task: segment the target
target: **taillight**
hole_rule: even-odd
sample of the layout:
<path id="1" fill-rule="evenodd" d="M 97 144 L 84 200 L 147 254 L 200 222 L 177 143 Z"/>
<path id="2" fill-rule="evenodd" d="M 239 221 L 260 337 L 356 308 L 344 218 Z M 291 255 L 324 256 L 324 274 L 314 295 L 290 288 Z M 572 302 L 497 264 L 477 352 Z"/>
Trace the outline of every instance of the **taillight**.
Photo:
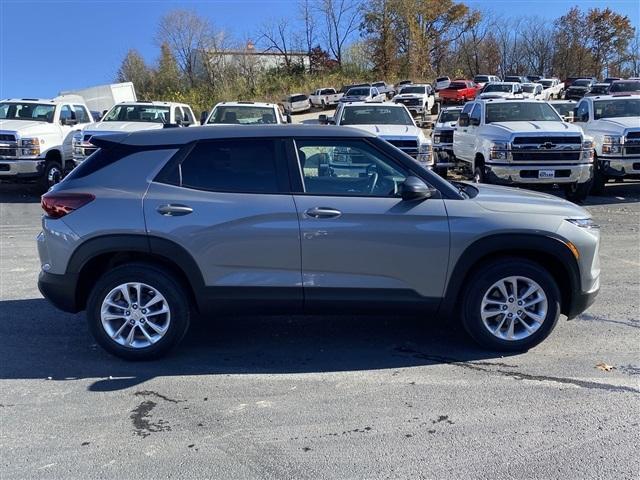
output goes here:
<path id="1" fill-rule="evenodd" d="M 44 194 L 41 198 L 41 205 L 46 214 L 50 217 L 56 219 L 60 218 L 78 209 L 94 200 L 96 196 L 86 193 L 64 193 L 51 192 Z"/>

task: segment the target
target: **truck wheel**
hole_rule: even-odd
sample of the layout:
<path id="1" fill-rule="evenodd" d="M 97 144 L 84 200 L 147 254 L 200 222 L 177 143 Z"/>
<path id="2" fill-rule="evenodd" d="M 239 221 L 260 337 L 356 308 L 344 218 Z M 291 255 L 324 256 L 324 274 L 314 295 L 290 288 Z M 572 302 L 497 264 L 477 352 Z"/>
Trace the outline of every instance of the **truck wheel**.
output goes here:
<path id="1" fill-rule="evenodd" d="M 587 197 L 592 187 L 591 183 L 593 182 L 589 181 L 581 184 L 575 183 L 565 186 L 565 193 L 566 199 L 572 202 L 577 203 L 582 203 Z"/>
<path id="2" fill-rule="evenodd" d="M 431 115 L 437 115 L 439 112 L 439 108 L 440 106 L 438 102 L 434 102 L 434 103 L 431 109 Z"/>
<path id="3" fill-rule="evenodd" d="M 462 322 L 465 329 L 474 340 L 483 346 L 492 350 L 523 351 L 531 348 L 543 341 L 551 332 L 557 323 L 560 312 L 560 292 L 556 282 L 549 272 L 538 264 L 523 258 L 499 258 L 478 268 L 468 280 L 462 299 Z"/>
<path id="4" fill-rule="evenodd" d="M 326 110 L 327 106 L 326 107 L 326 102 L 323 100 L 321 100 L 321 106 L 322 110 Z"/>
<path id="5" fill-rule="evenodd" d="M 44 171 L 42 176 L 39 181 L 39 189 L 44 192 L 47 192 L 50 188 L 58 183 L 62 180 L 63 176 L 63 170 L 61 164 L 56 160 L 52 160 L 46 162 Z"/>
<path id="6" fill-rule="evenodd" d="M 188 329 L 190 320 L 188 299 L 184 290 L 171 273 L 152 265 L 141 263 L 130 263 L 111 269 L 98 280 L 87 301 L 87 317 L 90 330 L 97 342 L 111 354 L 129 360 L 146 360 L 160 357 L 178 344 Z"/>
<path id="7" fill-rule="evenodd" d="M 595 162 L 594 174 L 592 182 L 591 193 L 594 195 L 603 195 L 605 190 L 605 185 L 607 181 L 606 177 L 599 167 L 597 158 Z"/>
<path id="8" fill-rule="evenodd" d="M 486 183 L 486 179 L 483 166 L 476 166 L 474 170 L 473 179 L 474 183 Z"/>

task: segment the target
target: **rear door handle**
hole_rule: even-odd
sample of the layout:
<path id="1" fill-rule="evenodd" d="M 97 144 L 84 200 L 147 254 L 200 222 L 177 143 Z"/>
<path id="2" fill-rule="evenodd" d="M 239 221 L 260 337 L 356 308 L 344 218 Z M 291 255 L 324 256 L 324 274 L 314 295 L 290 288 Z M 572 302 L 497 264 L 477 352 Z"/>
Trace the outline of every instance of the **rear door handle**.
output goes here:
<path id="1" fill-rule="evenodd" d="M 157 208 L 158 213 L 165 216 L 182 216 L 187 215 L 193 212 L 192 208 L 188 206 L 179 204 L 168 204 L 166 205 L 162 205 Z"/>
<path id="2" fill-rule="evenodd" d="M 335 218 L 341 216 L 342 212 L 336 209 L 328 207 L 314 207 L 305 211 L 306 215 L 313 218 L 322 218 L 320 219 L 329 218 Z"/>

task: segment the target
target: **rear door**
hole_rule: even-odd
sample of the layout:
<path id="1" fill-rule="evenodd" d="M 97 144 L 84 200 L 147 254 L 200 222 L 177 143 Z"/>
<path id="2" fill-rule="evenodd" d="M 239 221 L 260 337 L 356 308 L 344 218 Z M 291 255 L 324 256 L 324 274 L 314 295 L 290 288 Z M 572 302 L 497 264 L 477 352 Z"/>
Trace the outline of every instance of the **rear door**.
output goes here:
<path id="1" fill-rule="evenodd" d="M 420 201 L 403 201 L 399 194 L 399 186 L 412 171 L 364 139 L 315 139 L 295 140 L 295 151 L 299 159 L 302 185 L 295 198 L 302 235 L 302 264 L 305 304 L 311 308 L 328 304 L 359 302 L 359 308 L 392 302 L 416 302 L 423 307 L 436 306 L 443 293 L 449 253 L 449 227 L 443 200 L 436 197 Z"/>
<path id="2" fill-rule="evenodd" d="M 284 151 L 284 141 L 270 138 L 199 141 L 189 151 L 181 151 L 163 170 L 149 188 L 144 200 L 146 225 L 149 235 L 169 240 L 186 250 L 197 264 L 213 307 L 224 306 L 226 299 L 239 298 L 250 300 L 284 300 L 290 307 L 301 306 L 302 298 L 299 227 L 295 205 L 291 194 Z"/>

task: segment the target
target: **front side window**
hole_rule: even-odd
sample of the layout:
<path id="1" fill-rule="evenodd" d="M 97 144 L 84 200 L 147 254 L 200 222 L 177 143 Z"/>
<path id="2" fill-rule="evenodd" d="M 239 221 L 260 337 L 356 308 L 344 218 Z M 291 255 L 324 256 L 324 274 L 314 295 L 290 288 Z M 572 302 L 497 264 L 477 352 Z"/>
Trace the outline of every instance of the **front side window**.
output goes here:
<path id="1" fill-rule="evenodd" d="M 195 123 L 195 119 L 189 107 L 183 107 L 184 118 L 190 125 Z"/>
<path id="2" fill-rule="evenodd" d="M 347 106 L 343 108 L 339 123 L 341 125 L 402 125 L 413 126 L 413 120 L 403 106 L 390 106 L 382 105 L 378 106 L 370 105 L 365 106 Z"/>
<path id="3" fill-rule="evenodd" d="M 273 140 L 267 139 L 239 139 L 201 142 L 196 145 L 178 167 L 179 171 L 180 185 L 187 188 L 220 192 L 257 193 L 278 193 L 286 188 L 279 180 L 277 170 L 275 144 Z"/>
<path id="4" fill-rule="evenodd" d="M 471 123 L 470 121 L 470 125 L 471 124 L 479 125 L 481 121 L 481 105 L 477 103 L 470 116 Z"/>
<path id="5" fill-rule="evenodd" d="M 0 119 L 22 120 L 33 121 L 38 121 L 52 123 L 53 121 L 55 110 L 55 105 L 45 104 L 6 102 L 2 102 L 0 105 Z"/>
<path id="6" fill-rule="evenodd" d="M 528 102 L 501 102 L 486 105 L 485 124 L 501 122 L 528 121 L 562 121 L 555 110 L 548 103 Z"/>
<path id="7" fill-rule="evenodd" d="M 184 119 L 183 113 L 181 108 L 179 107 L 174 107 L 175 123 L 178 123 L 183 121 Z"/>
<path id="8" fill-rule="evenodd" d="M 362 140 L 317 140 L 295 141 L 303 177 L 304 189 L 307 194 L 345 196 L 399 197 L 399 187 L 409 174 L 403 167 L 384 155 Z"/>
<path id="9" fill-rule="evenodd" d="M 78 123 L 88 123 L 91 121 L 88 113 L 85 107 L 81 105 L 75 105 L 73 106 L 75 117 Z"/>
<path id="10" fill-rule="evenodd" d="M 583 122 L 588 122 L 589 120 L 589 109 L 588 102 L 584 101 L 578 105 L 577 112 L 577 116 L 576 121 Z"/>
<path id="11" fill-rule="evenodd" d="M 170 112 L 169 107 L 164 107 L 152 105 L 116 105 L 106 114 L 102 121 L 107 122 L 113 121 L 132 122 L 169 123 L 170 118 Z"/>
<path id="12" fill-rule="evenodd" d="M 69 105 L 63 105 L 60 111 L 60 120 L 66 120 L 74 118 L 73 116 L 73 112 L 70 107 Z"/>
<path id="13" fill-rule="evenodd" d="M 457 122 L 461 112 L 460 110 L 443 110 L 441 113 L 439 119 L 438 117 L 438 122 L 440 123 Z"/>

